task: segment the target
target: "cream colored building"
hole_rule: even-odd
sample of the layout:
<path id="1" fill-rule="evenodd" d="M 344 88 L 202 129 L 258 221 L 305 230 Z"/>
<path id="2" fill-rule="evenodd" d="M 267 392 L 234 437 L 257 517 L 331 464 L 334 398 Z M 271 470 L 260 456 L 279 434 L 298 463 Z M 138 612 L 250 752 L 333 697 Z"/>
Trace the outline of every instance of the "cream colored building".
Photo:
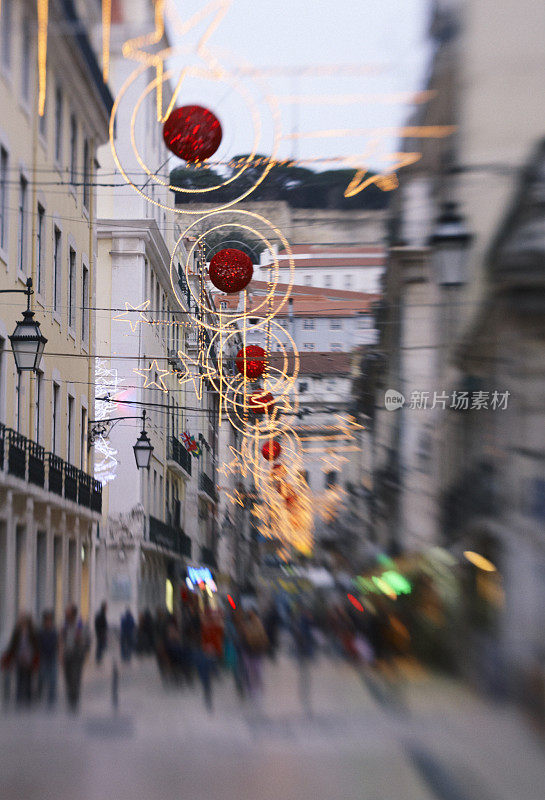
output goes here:
<path id="1" fill-rule="evenodd" d="M 92 477 L 93 466 L 88 454 L 87 428 L 94 411 L 94 370 L 96 255 L 95 159 L 97 147 L 106 140 L 112 98 L 103 81 L 85 30 L 71 3 L 50 2 L 46 113 L 41 119 L 37 113 L 37 23 L 35 2 L 4 0 L 0 16 L 0 180 L 0 289 L 22 289 L 29 276 L 34 282 L 32 306 L 47 341 L 40 372 L 17 375 L 8 339 L 24 307 L 25 295 L 0 294 L 0 639 L 4 642 L 19 612 L 27 610 L 38 616 L 45 608 L 54 608 L 58 622 L 68 601 L 77 603 L 85 619 L 92 605 L 92 551 L 100 517 L 101 489 Z"/>

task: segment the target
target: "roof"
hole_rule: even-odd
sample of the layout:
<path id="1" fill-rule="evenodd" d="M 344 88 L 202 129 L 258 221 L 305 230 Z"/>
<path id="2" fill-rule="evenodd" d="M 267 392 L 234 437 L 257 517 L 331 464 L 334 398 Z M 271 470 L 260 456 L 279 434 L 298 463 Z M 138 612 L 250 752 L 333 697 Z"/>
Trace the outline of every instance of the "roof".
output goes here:
<path id="1" fill-rule="evenodd" d="M 320 296 L 335 299 L 367 300 L 370 297 L 378 297 L 378 295 L 374 295 L 364 292 L 360 292 L 345 290 L 337 290 L 329 288 L 319 287 L 311 287 L 298 284 L 293 284 L 291 288 L 291 296 L 294 297 L 298 295 L 312 297 L 316 297 Z M 268 291 L 268 282 L 264 281 L 253 280 L 250 284 L 250 292 L 260 293 Z M 276 290 L 280 295 L 287 291 L 289 284 L 279 283 L 276 286 Z"/>
<path id="2" fill-rule="evenodd" d="M 290 297 L 292 303 L 285 303 L 275 316 L 282 318 L 289 316 L 291 306 L 294 316 L 315 317 L 351 317 L 372 312 L 374 304 L 380 299 L 381 295 L 357 292 L 340 291 L 293 285 Z M 268 288 L 267 283 L 253 280 L 249 286 L 249 300 L 248 313 L 262 304 L 258 314 L 264 313 L 263 300 Z M 229 311 L 237 309 L 239 302 L 239 294 L 226 296 L 216 296 L 216 300 L 227 302 Z M 285 284 L 277 284 L 276 289 L 278 293 L 275 297 L 275 306 L 277 306 L 280 298 L 284 296 L 289 287 Z"/>
<path id="3" fill-rule="evenodd" d="M 300 360 L 299 375 L 335 376 L 344 375 L 350 375 L 352 370 L 352 363 L 353 357 L 351 353 L 339 352 L 340 353 L 324 352 L 300 352 L 299 355 Z M 273 367 L 276 361 L 281 362 L 283 356 L 272 352 L 269 356 L 270 363 Z"/>
<path id="4" fill-rule="evenodd" d="M 382 245 L 348 244 L 341 243 L 319 244 L 295 244 L 291 245 L 291 251 L 295 254 L 303 254 L 308 253 L 313 255 L 331 253 L 343 253 L 380 254 L 384 255 L 386 249 Z M 285 249 L 280 249 L 279 256 L 286 255 Z"/>

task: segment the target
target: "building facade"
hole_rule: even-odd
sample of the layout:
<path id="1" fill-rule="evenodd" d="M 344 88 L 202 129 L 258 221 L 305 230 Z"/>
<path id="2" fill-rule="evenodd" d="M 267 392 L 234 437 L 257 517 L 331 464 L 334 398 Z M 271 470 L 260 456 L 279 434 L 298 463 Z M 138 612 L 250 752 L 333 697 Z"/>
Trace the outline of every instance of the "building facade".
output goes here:
<path id="1" fill-rule="evenodd" d="M 0 20 L 0 94 L 4 111 L 0 125 L 0 289 L 21 290 L 29 277 L 33 282 L 31 305 L 47 342 L 38 373 L 17 373 L 7 339 L 23 309 L 24 295 L 3 295 L 0 311 L 0 417 L 1 421 L 0 472 L 0 637 L 4 642 L 19 612 L 26 611 L 38 616 L 45 608 L 53 608 L 58 622 L 68 601 L 77 604 L 86 619 L 92 607 L 93 553 L 101 507 L 101 486 L 93 478 L 92 454 L 88 451 L 87 422 L 94 415 L 93 360 L 95 336 L 96 234 L 95 159 L 98 146 L 106 141 L 112 98 L 103 81 L 84 25 L 71 1 L 50 4 L 50 31 L 63 30 L 63 36 L 57 36 L 47 58 L 47 90 L 44 116 L 38 116 L 37 26 L 36 3 L 8 1 L 2 5 Z"/>

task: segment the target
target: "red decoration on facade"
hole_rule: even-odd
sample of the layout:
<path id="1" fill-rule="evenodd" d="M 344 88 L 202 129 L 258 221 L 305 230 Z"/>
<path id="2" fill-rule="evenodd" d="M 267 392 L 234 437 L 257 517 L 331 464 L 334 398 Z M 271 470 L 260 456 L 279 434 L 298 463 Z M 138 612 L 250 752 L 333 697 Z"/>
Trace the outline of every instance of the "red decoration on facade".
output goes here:
<path id="1" fill-rule="evenodd" d="M 163 136 L 166 147 L 178 157 L 188 162 L 202 161 L 212 156 L 218 148 L 222 138 L 222 130 L 220 122 L 210 110 L 198 105 L 182 106 L 173 110 L 163 125 Z"/>
<path id="2" fill-rule="evenodd" d="M 210 262 L 209 271 L 210 280 L 217 289 L 228 294 L 240 292 L 248 285 L 252 278 L 253 274 L 253 265 L 250 258 L 247 254 L 240 250 L 232 248 L 228 248 L 220 251 L 213 256 Z"/>
<path id="3" fill-rule="evenodd" d="M 274 396 L 270 393 L 263 393 L 257 392 L 250 395 L 248 399 L 248 405 L 255 414 L 271 413 L 274 406 Z"/>
<path id="4" fill-rule="evenodd" d="M 274 441 L 267 441 L 262 448 L 262 454 L 265 459 L 271 461 L 277 460 L 281 453 L 282 448 L 278 442 Z"/>
<path id="5" fill-rule="evenodd" d="M 264 349 L 257 345 L 249 345 L 237 352 L 236 361 L 236 366 L 239 372 L 243 375 L 246 368 L 246 377 L 251 380 L 255 380 L 261 376 L 265 369 L 265 358 L 266 354 Z"/>

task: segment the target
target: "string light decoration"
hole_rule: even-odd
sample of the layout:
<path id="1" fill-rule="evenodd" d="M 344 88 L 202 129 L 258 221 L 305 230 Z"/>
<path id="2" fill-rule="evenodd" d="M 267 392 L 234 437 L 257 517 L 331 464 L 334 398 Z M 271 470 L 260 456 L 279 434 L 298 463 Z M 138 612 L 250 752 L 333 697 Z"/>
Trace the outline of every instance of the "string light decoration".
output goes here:
<path id="1" fill-rule="evenodd" d="M 198 105 L 182 106 L 173 110 L 163 125 L 163 139 L 166 146 L 177 157 L 191 163 L 204 161 L 212 156 L 217 150 L 220 145 L 222 137 L 222 128 L 219 120 L 210 110 Z"/>
<path id="2" fill-rule="evenodd" d="M 214 286 L 221 291 L 228 294 L 237 293 L 245 289 L 251 281 L 253 274 L 253 266 L 251 258 L 243 251 L 233 248 L 227 248 L 218 252 L 212 257 L 209 267 L 209 277 Z"/>
<path id="3" fill-rule="evenodd" d="M 251 394 L 248 398 L 248 407 L 256 414 L 271 414 L 275 404 L 275 399 L 271 393 L 256 392 Z"/>

